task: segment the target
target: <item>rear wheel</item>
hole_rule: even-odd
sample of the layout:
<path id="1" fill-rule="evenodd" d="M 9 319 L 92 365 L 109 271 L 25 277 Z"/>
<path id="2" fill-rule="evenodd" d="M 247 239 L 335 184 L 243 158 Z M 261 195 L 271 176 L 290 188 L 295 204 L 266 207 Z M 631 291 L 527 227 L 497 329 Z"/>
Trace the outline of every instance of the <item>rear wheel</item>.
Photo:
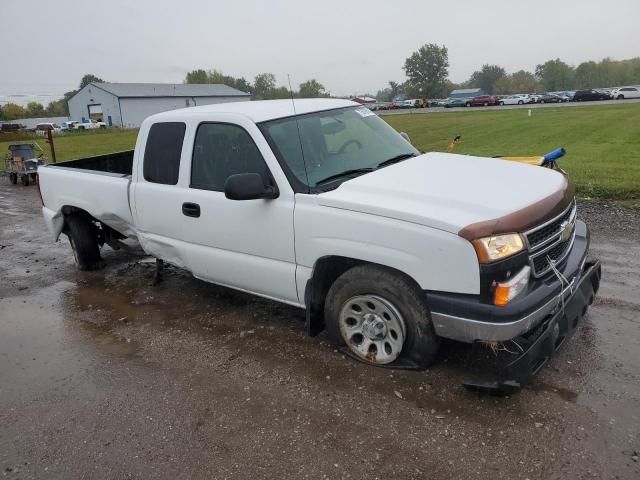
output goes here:
<path id="1" fill-rule="evenodd" d="M 18 178 L 16 173 L 10 173 L 9 176 L 9 180 L 11 184 L 15 185 L 17 184 L 17 180 Z"/>
<path id="2" fill-rule="evenodd" d="M 519 100 L 518 103 L 518 105 L 523 105 L 524 102 L 521 100 Z"/>
<path id="3" fill-rule="evenodd" d="M 619 94 L 617 98 L 618 100 L 622 100 L 624 99 L 624 95 L 620 94 L 620 96 Z"/>
<path id="4" fill-rule="evenodd" d="M 29 178 L 28 174 L 22 174 L 20 177 L 22 185 L 24 186 L 28 186 L 29 184 Z"/>
<path id="5" fill-rule="evenodd" d="M 470 104 L 472 103 L 469 102 L 465 103 L 465 105 L 466 107 L 470 107 L 472 105 Z"/>
<path id="6" fill-rule="evenodd" d="M 339 277 L 330 288 L 325 301 L 325 320 L 330 336 L 337 342 L 345 345 L 354 356 L 363 362 L 379 366 L 403 363 L 402 360 L 420 368 L 426 368 L 434 360 L 439 344 L 439 339 L 434 332 L 429 310 L 421 290 L 409 277 L 387 268 L 373 265 L 360 265 L 352 268 Z"/>
<path id="7" fill-rule="evenodd" d="M 101 258 L 95 225 L 85 216 L 81 214 L 73 214 L 66 217 L 65 222 L 66 230 L 73 253 L 76 266 L 81 270 L 95 270 L 104 267 L 105 263 Z"/>

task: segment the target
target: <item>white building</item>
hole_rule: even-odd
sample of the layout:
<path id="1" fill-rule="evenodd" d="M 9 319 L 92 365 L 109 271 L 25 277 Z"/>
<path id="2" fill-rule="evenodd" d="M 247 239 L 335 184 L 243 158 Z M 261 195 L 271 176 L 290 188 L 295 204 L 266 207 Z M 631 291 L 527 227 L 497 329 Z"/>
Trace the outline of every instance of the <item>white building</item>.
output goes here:
<path id="1" fill-rule="evenodd" d="M 142 121 L 152 114 L 191 106 L 250 100 L 250 94 L 243 92 L 222 84 L 157 84 L 135 83 L 89 83 L 68 101 L 70 120 L 86 120 L 90 118 L 103 121 L 109 125 L 131 128 L 139 127 Z"/>

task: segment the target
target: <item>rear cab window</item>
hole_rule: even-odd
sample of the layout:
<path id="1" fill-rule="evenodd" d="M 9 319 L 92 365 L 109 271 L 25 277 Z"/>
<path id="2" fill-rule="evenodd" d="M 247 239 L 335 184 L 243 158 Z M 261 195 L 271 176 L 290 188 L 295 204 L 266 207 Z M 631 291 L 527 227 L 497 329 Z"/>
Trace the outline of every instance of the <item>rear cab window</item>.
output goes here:
<path id="1" fill-rule="evenodd" d="M 153 124 L 148 133 L 143 162 L 143 171 L 144 179 L 149 182 L 175 186 L 178 182 L 181 154 L 186 128 L 186 124 L 182 122 L 162 122 Z"/>

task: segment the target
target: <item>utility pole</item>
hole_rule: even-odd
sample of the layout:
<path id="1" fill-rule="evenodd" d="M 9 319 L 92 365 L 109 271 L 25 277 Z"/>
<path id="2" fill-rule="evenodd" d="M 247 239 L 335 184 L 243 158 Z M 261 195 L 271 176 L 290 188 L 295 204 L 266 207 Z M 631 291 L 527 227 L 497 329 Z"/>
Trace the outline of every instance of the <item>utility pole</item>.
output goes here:
<path id="1" fill-rule="evenodd" d="M 56 157 L 53 138 L 52 131 L 51 129 L 46 129 L 45 132 L 46 144 L 47 142 L 50 146 L 51 151 L 51 155 L 53 163 L 56 163 Z"/>

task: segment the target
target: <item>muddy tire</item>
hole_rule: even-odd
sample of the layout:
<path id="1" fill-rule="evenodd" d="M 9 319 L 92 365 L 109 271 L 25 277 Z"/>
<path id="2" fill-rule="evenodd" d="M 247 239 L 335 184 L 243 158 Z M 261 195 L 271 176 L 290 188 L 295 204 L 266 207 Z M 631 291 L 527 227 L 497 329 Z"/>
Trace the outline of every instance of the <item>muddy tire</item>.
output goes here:
<path id="1" fill-rule="evenodd" d="M 30 182 L 29 181 L 29 176 L 26 174 L 22 174 L 20 177 L 21 182 L 23 186 L 28 186 Z"/>
<path id="2" fill-rule="evenodd" d="M 9 180 L 11 184 L 15 185 L 17 184 L 17 180 L 18 178 L 16 173 L 10 173 L 9 176 Z"/>
<path id="3" fill-rule="evenodd" d="M 325 320 L 329 334 L 336 343 L 345 345 L 353 356 L 366 363 L 377 365 L 401 366 L 409 364 L 418 368 L 427 368 L 435 358 L 439 345 L 439 340 L 434 331 L 429 310 L 423 293 L 413 280 L 406 276 L 389 268 L 373 265 L 357 265 L 341 275 L 330 288 L 325 301 Z"/>
<path id="4" fill-rule="evenodd" d="M 75 262 L 78 269 L 83 270 L 96 270 L 104 267 L 105 264 L 100 255 L 100 251 L 95 227 L 85 216 L 78 214 L 74 214 L 66 217 L 65 222 L 66 230 L 73 253 Z"/>

